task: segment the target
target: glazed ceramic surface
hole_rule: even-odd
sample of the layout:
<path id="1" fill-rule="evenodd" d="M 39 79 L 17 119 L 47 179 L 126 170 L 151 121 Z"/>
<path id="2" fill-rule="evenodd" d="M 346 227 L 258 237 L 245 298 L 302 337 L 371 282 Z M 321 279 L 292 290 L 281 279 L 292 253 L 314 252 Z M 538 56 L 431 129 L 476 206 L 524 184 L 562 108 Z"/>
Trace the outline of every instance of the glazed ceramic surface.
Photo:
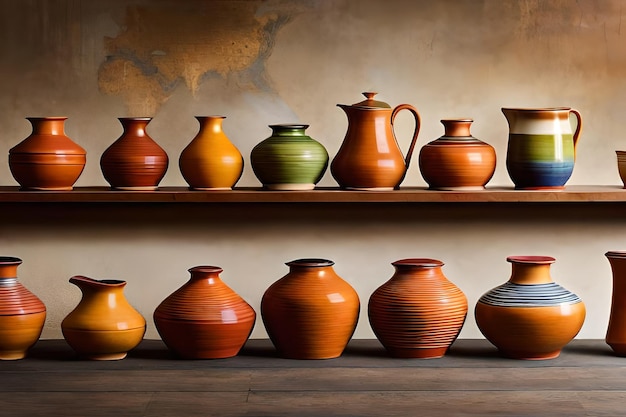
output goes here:
<path id="1" fill-rule="evenodd" d="M 407 358 L 434 358 L 443 356 L 459 334 L 464 323 L 468 308 L 467 299 L 461 290 L 446 278 L 441 270 L 443 263 L 437 259 L 405 259 L 394 262 L 395 274 L 371 295 L 368 307 L 369 320 L 375 335 L 392 356 Z"/>
<path id="2" fill-rule="evenodd" d="M 328 359 L 340 356 L 348 343 L 356 327 L 359 314 L 360 304 L 356 291 L 345 281 L 334 272 L 332 261 L 321 259 L 300 259 L 288 263 L 289 273 L 271 285 L 264 293 L 261 303 L 262 318 L 269 337 L 282 357 L 296 359 Z"/>
<path id="3" fill-rule="evenodd" d="M 28 349 L 34 345 L 38 340 L 43 328 L 46 316 L 46 307 L 40 299 L 18 282 L 17 273 L 18 266 L 23 262 L 20 258 L 0 256 L 0 360 L 9 360 L 22 359 L 27 355 Z"/>
<path id="4" fill-rule="evenodd" d="M 101 169 L 104 177 L 112 188 L 122 190 L 155 190 L 167 171 L 168 165 L 168 157 L 166 153 L 146 132 L 146 127 L 152 118 L 119 118 L 124 130 L 122 135 L 110 146 L 103 153 L 100 160 Z"/>
<path id="5" fill-rule="evenodd" d="M 550 266 L 556 259 L 546 256 L 512 256 L 506 259 L 512 263 L 512 275 L 508 282 L 489 291 L 480 298 L 475 308 L 475 316 L 478 327 L 488 340 L 496 346 L 506 356 L 519 359 L 551 359 L 558 356 L 562 348 L 578 334 L 584 322 L 586 310 L 583 302 L 578 296 L 553 282 L 550 273 Z"/>
<path id="6" fill-rule="evenodd" d="M 617 355 L 622 356 L 626 356 L 626 251 L 610 251 L 605 254 L 610 264 L 612 272 L 612 296 L 609 322 L 605 340 Z"/>
<path id="7" fill-rule="evenodd" d="M 563 188 L 573 172 L 577 146 L 582 126 L 582 119 L 580 114 L 577 110 L 565 107 L 561 108 L 525 109 L 502 108 L 509 125 L 509 138 L 506 163 L 508 173 L 517 189 L 558 189 Z M 570 123 L 570 113 L 577 118 L 577 124 L 574 132 Z"/>
<path id="8" fill-rule="evenodd" d="M 255 324 L 256 314 L 252 307 L 222 281 L 219 275 L 223 270 L 215 266 L 197 266 L 189 270 L 191 277 L 189 281 L 165 299 L 154 311 L 154 321 L 158 331 L 168 348 L 181 357 L 189 359 L 204 359 L 225 358 L 237 355 L 249 337 Z"/>
<path id="9" fill-rule="evenodd" d="M 472 119 L 446 119 L 441 121 L 445 129 L 444 135 L 421 148 L 419 156 L 419 167 L 423 177 L 431 189 L 442 190 L 482 190 L 492 177 L 496 167 L 496 154 L 493 147 L 473 137 L 470 133 L 470 126 L 473 121 Z"/>
<path id="10" fill-rule="evenodd" d="M 255 146 L 252 150 L 250 158 L 252 167 L 255 174 L 264 187 L 270 190 L 312 190 L 321 179 L 327 168 L 329 157 L 325 147 L 304 133 L 308 125 L 287 124 L 269 125 L 272 130 L 272 135 Z"/>
<path id="11" fill-rule="evenodd" d="M 128 302 L 123 292 L 126 282 L 119 280 L 97 280 L 82 276 L 75 276 L 68 280 L 82 291 L 82 297 L 75 309 L 66 316 L 61 325 L 63 334 L 68 344 L 83 358 L 97 360 L 117 360 L 125 358 L 128 351 L 134 348 L 142 341 L 146 328 L 146 320 Z"/>
<path id="12" fill-rule="evenodd" d="M 225 116 L 197 116 L 196 118 L 200 124 L 200 129 L 198 133 L 182 152 L 179 158 L 180 171 L 192 190 L 226 190 L 231 189 L 241 177 L 243 170 L 243 158 L 240 152 L 232 143 L 223 131 L 222 126 Z"/>
<path id="13" fill-rule="evenodd" d="M 27 119 L 31 123 L 33 130 L 30 136 L 9 150 L 9 165 L 12 175 L 24 190 L 71 190 L 84 169 L 86 161 L 86 151 L 65 135 L 64 128 L 66 117 L 32 117 Z"/>
<path id="14" fill-rule="evenodd" d="M 392 109 L 387 103 L 374 100 L 376 93 L 365 92 L 366 100 L 352 105 L 337 104 L 346 112 L 348 120 L 348 128 L 343 142 L 337 154 L 331 164 L 331 172 L 340 187 L 347 189 L 374 190 L 392 190 L 400 185 L 408 169 L 421 124 L 418 111 L 412 106 L 408 104 L 401 104 Z M 396 139 L 393 127 L 394 121 L 398 113 L 403 110 L 408 110 L 413 116 L 415 120 L 415 130 L 408 150 L 404 158 Z"/>

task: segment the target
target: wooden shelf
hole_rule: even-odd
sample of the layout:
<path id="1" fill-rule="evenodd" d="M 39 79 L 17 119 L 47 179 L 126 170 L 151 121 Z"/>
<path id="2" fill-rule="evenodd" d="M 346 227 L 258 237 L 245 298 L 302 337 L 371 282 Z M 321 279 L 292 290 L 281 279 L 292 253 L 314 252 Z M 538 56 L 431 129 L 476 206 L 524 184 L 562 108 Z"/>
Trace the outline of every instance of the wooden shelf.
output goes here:
<path id="1" fill-rule="evenodd" d="M 563 190 L 516 190 L 511 187 L 489 187 L 483 191 L 435 191 L 417 187 L 406 187 L 392 191 L 349 191 L 336 188 L 321 188 L 309 191 L 267 191 L 260 188 L 239 188 L 223 191 L 192 191 L 184 187 L 162 187 L 156 191 L 118 191 L 105 187 L 77 187 L 71 191 L 20 191 L 18 187 L 4 186 L 0 188 L 0 203 L 555 203 L 626 202 L 626 190 L 618 186 L 570 186 Z"/>

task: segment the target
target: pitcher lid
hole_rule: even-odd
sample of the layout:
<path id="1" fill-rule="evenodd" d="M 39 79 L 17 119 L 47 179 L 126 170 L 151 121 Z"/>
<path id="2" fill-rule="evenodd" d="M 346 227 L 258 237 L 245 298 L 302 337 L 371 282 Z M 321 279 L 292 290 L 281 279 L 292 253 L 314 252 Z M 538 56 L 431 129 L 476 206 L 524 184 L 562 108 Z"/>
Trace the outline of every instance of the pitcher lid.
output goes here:
<path id="1" fill-rule="evenodd" d="M 366 99 L 358 103 L 353 104 L 353 106 L 363 107 L 378 108 L 392 108 L 388 103 L 382 101 L 374 100 L 374 96 L 379 93 L 375 92 L 365 92 L 361 93 L 367 98 Z"/>

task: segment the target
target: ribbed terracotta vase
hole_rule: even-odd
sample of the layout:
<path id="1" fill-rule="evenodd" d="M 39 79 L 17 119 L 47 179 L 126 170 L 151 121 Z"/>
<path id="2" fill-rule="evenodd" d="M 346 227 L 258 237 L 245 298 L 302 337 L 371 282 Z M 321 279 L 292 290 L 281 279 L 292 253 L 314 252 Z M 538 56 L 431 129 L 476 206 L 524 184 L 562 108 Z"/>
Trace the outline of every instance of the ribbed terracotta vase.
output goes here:
<path id="1" fill-rule="evenodd" d="M 375 335 L 392 356 L 404 358 L 433 358 L 442 357 L 458 336 L 466 318 L 468 307 L 467 299 L 463 292 L 445 277 L 442 271 L 443 262 L 432 259 L 415 258 L 417 259 L 405 259 L 394 262 L 395 272 L 392 277 L 375 291 L 370 298 L 368 308 L 369 321 Z"/>
<path id="2" fill-rule="evenodd" d="M 199 266 L 189 269 L 191 275 L 190 280 L 164 300 L 154 311 L 154 322 L 162 339 L 169 349 L 182 358 L 191 359 L 211 359 L 232 357 L 238 354 L 250 335 L 255 324 L 256 314 L 251 306 L 220 279 L 222 268 L 214 266 Z"/>
<path id="3" fill-rule="evenodd" d="M 17 269 L 22 262 L 20 258 L 1 256 L 0 261 L 0 360 L 10 360 L 21 359 L 27 356 L 28 349 L 34 345 L 40 337 L 46 317 L 46 307 L 40 299 L 18 282 Z"/>
<path id="4" fill-rule="evenodd" d="M 200 124 L 200 129 L 198 133 L 182 152 L 179 159 L 179 165 L 181 173 L 192 190 L 230 190 L 237 182 L 243 173 L 243 158 L 240 152 L 232 143 L 223 131 L 222 126 L 225 116 L 195 116 Z"/>
<path id="5" fill-rule="evenodd" d="M 282 357 L 296 359 L 327 359 L 337 357 L 341 355 L 355 330 L 359 314 L 360 304 L 358 294 L 349 284 L 336 274 L 333 268 L 334 262 L 324 259 L 299 259 L 288 263 L 289 273 L 271 285 L 264 293 L 261 303 L 262 318 L 269 337 Z"/>
<path id="6" fill-rule="evenodd" d="M 470 132 L 470 127 L 473 121 L 472 119 L 445 119 L 440 121 L 444 126 L 445 132 L 443 136 L 427 144 L 420 150 L 419 163 L 421 174 L 431 189 L 440 190 L 482 190 L 492 177 L 496 167 L 496 154 L 493 147 L 473 137 Z"/>
<path id="7" fill-rule="evenodd" d="M 117 360 L 125 358 L 128 352 L 134 348 L 142 341 L 146 328 L 146 322 L 142 315 L 129 304 L 123 292 L 127 282 L 120 280 L 97 280 L 82 276 L 75 276 L 68 280 L 82 291 L 82 297 L 75 309 L 66 316 L 61 324 L 63 334 L 67 342 L 77 353 L 81 358 L 96 360 Z"/>
<path id="8" fill-rule="evenodd" d="M 168 154 L 146 133 L 146 127 L 151 120 L 148 116 L 137 118 L 119 118 L 124 130 L 121 136 L 111 145 L 105 151 L 101 156 L 100 163 L 103 176 L 113 189 L 142 191 L 156 190 L 168 167 Z"/>
<path id="9" fill-rule="evenodd" d="M 613 350 L 618 356 L 626 356 L 626 251 L 610 251 L 605 254 L 610 264 L 612 272 L 612 297 L 609 321 L 605 341 Z"/>
<path id="10" fill-rule="evenodd" d="M 86 161 L 86 151 L 65 135 L 64 126 L 67 117 L 28 117 L 33 129 L 31 135 L 9 150 L 9 166 L 12 174 L 23 190 L 72 190 L 75 183 L 83 171 Z"/>
<path id="11" fill-rule="evenodd" d="M 511 256 L 506 259 L 512 264 L 512 273 L 509 281 L 485 293 L 478 301 L 475 308 L 475 316 L 478 327 L 487 339 L 498 348 L 503 355 L 518 359 L 550 359 L 558 357 L 563 347 L 577 335 L 583 324 L 586 312 L 584 303 L 578 296 L 553 282 L 550 273 L 550 266 L 556 259 L 546 256 Z"/>

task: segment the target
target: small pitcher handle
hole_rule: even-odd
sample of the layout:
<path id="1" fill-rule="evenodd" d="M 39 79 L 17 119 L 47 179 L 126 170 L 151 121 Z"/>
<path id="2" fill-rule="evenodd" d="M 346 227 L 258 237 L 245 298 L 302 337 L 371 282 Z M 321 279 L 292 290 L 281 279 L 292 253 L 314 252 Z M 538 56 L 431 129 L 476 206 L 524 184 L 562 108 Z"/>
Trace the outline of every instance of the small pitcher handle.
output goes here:
<path id="1" fill-rule="evenodd" d="M 575 158 L 576 156 L 576 149 L 579 137 L 581 132 L 582 126 L 582 117 L 579 111 L 575 109 L 570 109 L 569 112 L 574 114 L 577 120 L 577 126 L 573 135 L 574 155 Z"/>
<path id="2" fill-rule="evenodd" d="M 419 114 L 416 108 L 409 104 L 400 104 L 394 108 L 391 117 L 392 132 L 393 130 L 393 126 L 396 115 L 402 110 L 409 110 L 413 114 L 415 121 L 415 127 L 412 139 L 408 150 L 406 154 L 405 161 L 405 171 L 408 170 L 410 163 L 421 125 L 421 119 Z M 395 137 L 395 131 L 394 134 Z"/>

